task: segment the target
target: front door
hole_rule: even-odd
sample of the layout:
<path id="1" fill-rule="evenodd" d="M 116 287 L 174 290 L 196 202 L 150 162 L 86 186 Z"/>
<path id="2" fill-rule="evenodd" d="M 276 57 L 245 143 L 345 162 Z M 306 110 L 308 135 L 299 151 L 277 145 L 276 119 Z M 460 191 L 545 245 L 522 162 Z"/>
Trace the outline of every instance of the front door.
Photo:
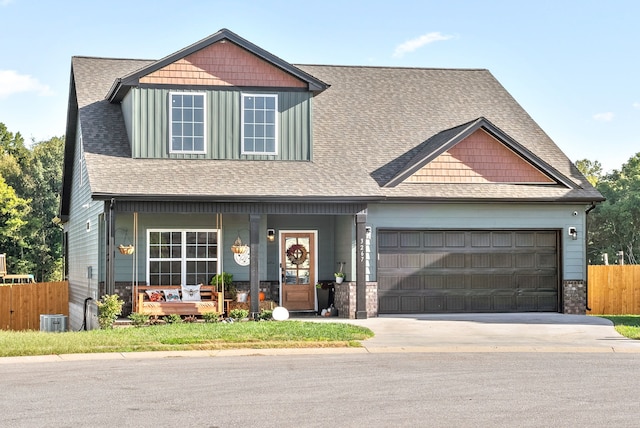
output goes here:
<path id="1" fill-rule="evenodd" d="M 315 310 L 315 287 L 316 263 L 317 259 L 315 241 L 315 234 L 311 232 L 282 232 L 281 237 L 281 305 L 290 311 Z"/>

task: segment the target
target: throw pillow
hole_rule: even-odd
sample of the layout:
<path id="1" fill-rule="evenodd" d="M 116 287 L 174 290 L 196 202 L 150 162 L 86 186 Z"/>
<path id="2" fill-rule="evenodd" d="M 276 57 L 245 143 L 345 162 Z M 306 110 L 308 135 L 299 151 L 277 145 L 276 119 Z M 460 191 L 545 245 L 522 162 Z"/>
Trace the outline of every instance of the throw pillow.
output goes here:
<path id="1" fill-rule="evenodd" d="M 200 287 L 201 283 L 196 285 L 182 285 L 182 302 L 197 302 L 201 301 Z"/>
<path id="2" fill-rule="evenodd" d="M 163 301 L 164 300 L 163 295 L 161 290 L 146 290 L 146 292 L 150 301 L 153 302 Z"/>
<path id="3" fill-rule="evenodd" d="M 167 302 L 180 302 L 180 297 L 179 290 L 175 289 L 167 289 L 163 290 L 164 295 Z"/>

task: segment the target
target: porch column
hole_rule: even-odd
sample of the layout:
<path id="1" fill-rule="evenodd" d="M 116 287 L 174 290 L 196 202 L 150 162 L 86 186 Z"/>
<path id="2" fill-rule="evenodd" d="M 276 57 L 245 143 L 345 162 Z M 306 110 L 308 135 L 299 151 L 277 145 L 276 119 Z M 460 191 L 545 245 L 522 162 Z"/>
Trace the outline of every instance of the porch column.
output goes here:
<path id="1" fill-rule="evenodd" d="M 107 246 L 106 253 L 105 292 L 110 295 L 115 293 L 115 236 L 116 224 L 115 203 L 115 199 L 111 199 L 108 212 L 107 213 L 106 225 L 107 235 Z M 100 271 L 96 268 L 96 274 Z M 99 294 L 97 298 L 102 298 Z"/>
<path id="2" fill-rule="evenodd" d="M 261 215 L 257 214 L 250 214 L 249 218 L 250 228 L 250 295 L 251 297 L 250 302 L 251 312 L 250 317 L 253 319 L 257 319 L 259 312 L 259 287 L 260 283 L 259 272 L 259 232 Z"/>
<path id="3" fill-rule="evenodd" d="M 356 214 L 356 253 L 356 319 L 367 319 L 366 287 L 366 228 L 367 212 L 366 209 Z"/>

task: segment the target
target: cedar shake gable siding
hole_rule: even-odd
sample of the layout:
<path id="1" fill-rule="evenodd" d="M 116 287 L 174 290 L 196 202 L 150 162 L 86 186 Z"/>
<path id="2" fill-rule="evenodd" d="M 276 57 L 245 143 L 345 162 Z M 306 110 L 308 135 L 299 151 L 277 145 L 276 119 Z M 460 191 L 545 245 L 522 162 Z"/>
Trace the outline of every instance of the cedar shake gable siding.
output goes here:
<path id="1" fill-rule="evenodd" d="M 552 180 L 494 138 L 482 129 L 478 129 L 468 137 L 448 150 L 426 165 L 407 179 L 406 183 L 545 183 L 554 184 Z"/>
<path id="2" fill-rule="evenodd" d="M 159 84 L 177 86 L 218 86 L 273 87 L 306 88 L 307 84 L 240 47 L 225 40 L 221 40 L 160 69 L 140 78 L 140 84 Z"/>

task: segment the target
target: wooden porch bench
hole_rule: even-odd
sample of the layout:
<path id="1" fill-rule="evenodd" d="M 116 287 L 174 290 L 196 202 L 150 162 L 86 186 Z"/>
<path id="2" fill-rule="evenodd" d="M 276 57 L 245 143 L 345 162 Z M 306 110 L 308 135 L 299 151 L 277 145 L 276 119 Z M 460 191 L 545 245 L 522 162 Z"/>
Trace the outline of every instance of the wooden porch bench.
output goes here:
<path id="1" fill-rule="evenodd" d="M 215 312 L 222 315 L 224 311 L 224 303 L 222 293 L 216 291 L 216 286 L 210 285 L 200 285 L 201 301 L 182 301 L 182 291 L 181 286 L 138 285 L 137 288 L 137 293 L 134 312 L 155 316 L 164 316 L 174 314 L 188 316 Z M 180 295 L 180 301 L 150 301 L 147 291 L 152 290 L 176 290 Z"/>

